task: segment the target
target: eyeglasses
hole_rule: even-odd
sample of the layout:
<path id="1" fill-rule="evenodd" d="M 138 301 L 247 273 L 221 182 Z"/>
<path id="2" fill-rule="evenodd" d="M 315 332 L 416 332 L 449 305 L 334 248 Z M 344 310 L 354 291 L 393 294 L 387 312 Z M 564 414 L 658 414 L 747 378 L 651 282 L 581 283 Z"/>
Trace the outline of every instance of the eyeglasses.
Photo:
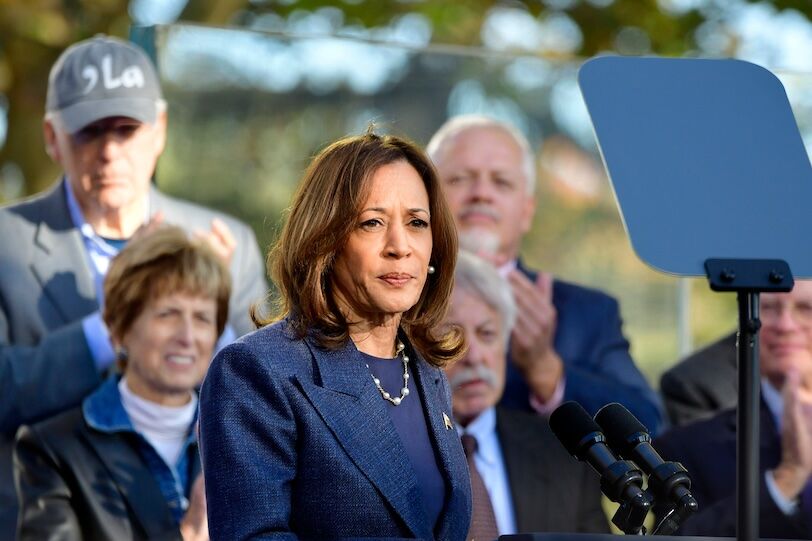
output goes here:
<path id="1" fill-rule="evenodd" d="M 803 326 L 812 326 L 812 300 L 790 300 L 782 301 L 775 299 L 770 299 L 761 301 L 760 312 L 760 318 L 763 324 L 775 324 L 780 321 L 785 311 L 788 311 L 794 322 Z"/>

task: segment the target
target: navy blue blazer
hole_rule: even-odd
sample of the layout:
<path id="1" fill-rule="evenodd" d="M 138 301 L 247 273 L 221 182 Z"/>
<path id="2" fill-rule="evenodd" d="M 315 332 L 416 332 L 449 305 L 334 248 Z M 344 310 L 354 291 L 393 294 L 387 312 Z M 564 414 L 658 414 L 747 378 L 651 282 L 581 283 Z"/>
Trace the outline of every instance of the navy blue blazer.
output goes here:
<path id="1" fill-rule="evenodd" d="M 688 519 L 677 533 L 696 536 L 719 536 L 736 537 L 736 408 L 723 411 L 710 419 L 671 429 L 653 443 L 664 459 L 678 461 L 686 467 L 692 480 L 692 492 L 700 507 L 699 513 Z M 777 466 L 781 458 L 781 442 L 773 416 L 762 400 L 760 408 L 759 513 L 760 538 L 811 539 L 810 517 L 805 518 L 799 513 L 789 516 L 783 514 L 770 495 L 764 480 L 764 472 Z"/>
<path id="2" fill-rule="evenodd" d="M 252 333 L 221 350 L 212 363 L 200 392 L 200 443 L 205 479 L 211 539 L 283 538 L 287 539 L 410 538 L 464 541 L 471 517 L 471 493 L 466 460 L 456 430 L 447 427 L 443 415 L 451 417 L 450 391 L 444 373 L 411 352 L 413 380 L 427 411 L 428 429 L 446 485 L 445 505 L 436 525 L 429 523 L 415 474 L 393 422 L 363 360 L 351 341 L 337 351 L 322 350 L 311 339 L 297 340 L 285 320 Z"/>
<path id="3" fill-rule="evenodd" d="M 557 324 L 553 345 L 564 363 L 566 382 L 564 400 L 577 400 L 591 415 L 609 402 L 622 402 L 654 435 L 661 430 L 664 418 L 660 399 L 634 364 L 629 351 L 629 343 L 622 333 L 622 323 L 617 301 L 605 293 L 556 279 L 553 283 L 553 303 L 557 311 Z M 530 410 L 529 397 L 531 391 L 509 356 L 506 385 L 501 404 L 509 408 Z M 536 281 L 537 273 L 527 269 L 519 262 L 519 270 L 532 280 Z"/>

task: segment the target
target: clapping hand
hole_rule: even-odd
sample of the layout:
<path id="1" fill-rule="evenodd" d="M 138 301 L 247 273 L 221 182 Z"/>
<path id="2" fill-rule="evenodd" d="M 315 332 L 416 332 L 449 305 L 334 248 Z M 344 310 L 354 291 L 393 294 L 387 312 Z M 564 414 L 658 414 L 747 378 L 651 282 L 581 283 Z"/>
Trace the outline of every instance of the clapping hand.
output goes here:
<path id="1" fill-rule="evenodd" d="M 511 337 L 511 354 L 514 363 L 523 374 L 534 395 L 543 402 L 548 400 L 553 394 L 563 374 L 563 364 L 553 345 L 557 321 L 557 312 L 552 300 L 553 278 L 549 273 L 540 272 L 534 283 L 518 270 L 512 270 L 507 277 L 512 289 L 517 308 L 517 318 Z"/>
<path id="2" fill-rule="evenodd" d="M 211 223 L 211 227 L 209 231 L 196 231 L 195 236 L 205 241 L 228 267 L 237 245 L 235 238 L 225 222 L 215 217 Z"/>
<path id="3" fill-rule="evenodd" d="M 183 541 L 209 541 L 209 534 L 207 518 L 207 512 L 204 479 L 202 474 L 197 477 L 192 486 L 189 502 L 189 506 L 180 524 L 180 530 Z"/>
<path id="4" fill-rule="evenodd" d="M 812 473 L 812 391 L 796 370 L 791 370 L 786 376 L 782 392 L 784 403 L 781 432 L 782 456 L 780 464 L 772 471 L 777 487 L 787 499 L 792 500 L 798 496 Z"/>

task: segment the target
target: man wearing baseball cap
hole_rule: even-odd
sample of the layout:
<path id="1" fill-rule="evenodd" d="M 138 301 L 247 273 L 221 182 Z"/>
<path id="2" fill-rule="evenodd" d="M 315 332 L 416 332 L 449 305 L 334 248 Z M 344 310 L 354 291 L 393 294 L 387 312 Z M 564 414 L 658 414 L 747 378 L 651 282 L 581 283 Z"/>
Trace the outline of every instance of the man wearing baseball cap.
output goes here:
<path id="1" fill-rule="evenodd" d="M 263 262 L 253 232 L 243 223 L 229 216 L 161 194 L 150 180 L 166 140 L 166 107 L 153 63 L 138 47 L 115 38 L 98 36 L 67 48 L 53 66 L 49 77 L 44 132 L 47 153 L 65 172 L 52 188 L 25 201 L 0 208 L 0 234 L 4 240 L 0 256 L 0 538 L 12 537 L 16 518 L 10 447 L 18 425 L 32 422 L 79 404 L 97 385 L 116 357 L 99 313 L 103 302 L 101 285 L 110 261 L 134 234 L 147 234 L 156 222 L 175 222 L 194 234 L 203 236 L 230 266 L 233 283 L 226 334 L 232 338 L 252 329 L 248 312 L 251 304 L 261 300 L 266 290 Z"/>

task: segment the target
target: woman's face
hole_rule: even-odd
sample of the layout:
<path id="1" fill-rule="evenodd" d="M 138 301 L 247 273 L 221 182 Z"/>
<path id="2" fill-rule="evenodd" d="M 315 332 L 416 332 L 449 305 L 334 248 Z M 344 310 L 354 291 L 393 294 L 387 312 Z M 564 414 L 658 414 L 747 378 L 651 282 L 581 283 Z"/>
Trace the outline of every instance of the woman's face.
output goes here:
<path id="1" fill-rule="evenodd" d="M 185 293 L 171 293 L 148 303 L 121 340 L 119 344 L 128 350 L 128 360 L 125 372 L 130 390 L 138 396 L 163 405 L 178 406 L 188 402 L 191 392 L 202 380 L 207 370 L 217 338 L 217 307 L 214 299 Z"/>
<path id="2" fill-rule="evenodd" d="M 353 323 L 360 321 L 376 322 L 391 315 L 399 315 L 413 307 L 419 299 L 425 283 L 433 243 L 430 222 L 429 199 L 422 179 L 416 170 L 406 161 L 397 161 L 381 167 L 373 175 L 369 194 L 356 221 L 355 227 L 342 251 L 338 255 L 335 262 L 333 284 L 339 304 Z"/>

